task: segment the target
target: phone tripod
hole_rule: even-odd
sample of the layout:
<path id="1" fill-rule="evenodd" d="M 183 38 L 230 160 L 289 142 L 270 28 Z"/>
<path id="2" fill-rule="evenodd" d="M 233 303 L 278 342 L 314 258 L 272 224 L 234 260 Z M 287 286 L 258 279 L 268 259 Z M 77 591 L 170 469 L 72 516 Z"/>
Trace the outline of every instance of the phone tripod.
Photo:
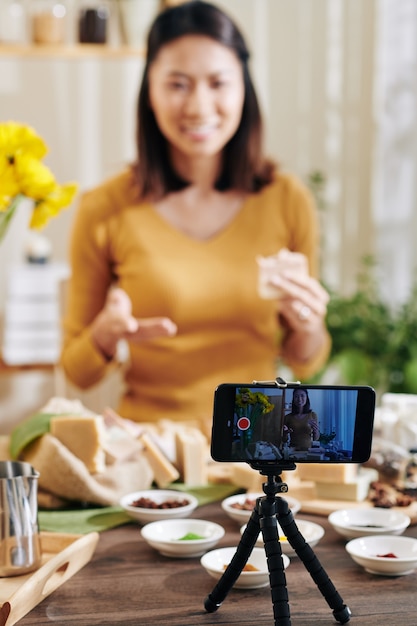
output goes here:
<path id="1" fill-rule="evenodd" d="M 214 612 L 218 609 L 242 571 L 249 558 L 260 532 L 262 533 L 269 574 L 275 626 L 291 626 L 286 580 L 282 557 L 282 551 L 278 533 L 277 519 L 290 544 L 301 560 L 333 612 L 335 620 L 344 625 L 350 620 L 351 611 L 345 604 L 323 568 L 313 550 L 307 543 L 296 525 L 286 500 L 276 494 L 288 492 L 288 486 L 282 482 L 280 475 L 283 469 L 295 469 L 295 465 L 282 467 L 276 466 L 267 469 L 251 464 L 254 469 L 259 469 L 260 473 L 267 476 L 268 480 L 263 485 L 264 496 L 258 498 L 233 558 L 211 593 L 207 596 L 204 605 L 207 612 Z"/>

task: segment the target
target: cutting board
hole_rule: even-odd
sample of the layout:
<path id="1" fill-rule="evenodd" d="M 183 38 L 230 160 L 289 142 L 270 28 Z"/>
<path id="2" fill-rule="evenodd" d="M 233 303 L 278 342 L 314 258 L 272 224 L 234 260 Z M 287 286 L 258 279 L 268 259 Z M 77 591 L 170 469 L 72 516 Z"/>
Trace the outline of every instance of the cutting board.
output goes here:
<path id="1" fill-rule="evenodd" d="M 84 566 L 92 557 L 100 535 L 95 532 L 82 535 L 41 532 L 42 565 L 32 573 L 19 576 L 0 578 L 0 626 L 12 626 L 46 597 L 65 582 Z"/>
<path id="2" fill-rule="evenodd" d="M 308 482 L 306 481 L 293 486 L 289 486 L 289 490 L 288 495 L 297 499 L 301 502 L 301 512 L 326 516 L 334 511 L 349 508 L 372 508 L 373 504 L 368 500 L 361 501 L 343 500 L 332 500 L 320 499 L 316 497 L 314 482 Z M 411 525 L 417 524 L 417 501 L 406 507 L 393 507 L 393 509 L 401 512 L 409 516 L 411 521 Z"/>

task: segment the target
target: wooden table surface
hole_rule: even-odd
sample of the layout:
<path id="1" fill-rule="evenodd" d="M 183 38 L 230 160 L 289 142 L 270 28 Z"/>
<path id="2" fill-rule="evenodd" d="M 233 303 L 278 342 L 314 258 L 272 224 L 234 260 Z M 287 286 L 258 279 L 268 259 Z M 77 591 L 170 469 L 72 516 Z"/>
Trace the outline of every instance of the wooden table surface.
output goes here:
<path id="1" fill-rule="evenodd" d="M 216 613 L 206 613 L 203 602 L 216 583 L 200 565 L 199 558 L 177 559 L 163 557 L 144 542 L 135 523 L 101 533 L 94 557 L 89 563 L 18 622 L 19 626 L 59 625 L 96 626 L 110 625 L 137 626 L 204 626 L 209 625 L 274 626 L 269 586 L 255 590 L 231 590 Z M 325 527 L 325 535 L 314 549 L 323 567 L 352 613 L 349 624 L 361 626 L 417 626 L 417 573 L 396 578 L 371 575 L 354 563 L 345 550 L 345 541 L 332 530 L 326 518 L 298 513 L 296 519 L 309 519 Z M 331 610 L 298 557 L 293 557 L 286 574 L 292 626 L 322 626 L 336 624 Z M 218 546 L 236 546 L 240 538 L 239 525 L 227 517 L 218 502 L 198 508 L 191 517 L 214 521 L 223 525 L 227 532 Z M 417 537 L 417 525 L 406 530 L 406 535 Z"/>

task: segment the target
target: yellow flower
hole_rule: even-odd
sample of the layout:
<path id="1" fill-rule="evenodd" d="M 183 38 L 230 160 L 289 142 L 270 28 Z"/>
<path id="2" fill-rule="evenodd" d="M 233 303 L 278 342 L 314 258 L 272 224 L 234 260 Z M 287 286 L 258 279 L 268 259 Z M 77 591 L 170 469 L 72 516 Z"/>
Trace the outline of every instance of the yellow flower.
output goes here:
<path id="1" fill-rule="evenodd" d="M 69 183 L 62 186 L 56 185 L 49 194 L 35 203 L 35 207 L 31 218 L 30 227 L 36 229 L 40 229 L 44 227 L 50 219 L 56 216 L 60 211 L 63 208 L 70 204 L 77 190 L 77 185 L 74 183 Z"/>
<path id="2" fill-rule="evenodd" d="M 77 190 L 77 186 L 74 182 L 63 185 L 58 184 L 49 168 L 42 161 L 48 150 L 47 146 L 41 137 L 30 127 L 11 121 L 0 124 L 0 242 L 5 235 L 18 205 L 23 197 L 34 199 L 34 208 L 29 227 L 39 229 L 46 225 L 49 220 L 57 215 L 63 208 L 71 203 Z"/>
<path id="3" fill-rule="evenodd" d="M 11 121 L 4 123 L 0 123 L 0 174 L 2 174 L 2 166 L 4 166 L 6 161 L 10 163 L 16 155 L 23 153 L 28 154 L 37 159 L 41 159 L 46 155 L 48 150 L 45 143 L 36 133 L 31 127 L 22 125 Z"/>
<path id="4" fill-rule="evenodd" d="M 0 212 L 5 211 L 7 210 L 12 199 L 9 195 L 4 195 L 0 194 Z"/>
<path id="5" fill-rule="evenodd" d="M 0 171 L 0 196 L 5 197 L 13 197 L 19 193 L 19 186 L 16 179 L 15 168 L 13 163 L 13 166 L 3 168 L 3 171 Z"/>
<path id="6" fill-rule="evenodd" d="M 21 154 L 16 156 L 15 165 L 15 176 L 20 193 L 35 200 L 40 200 L 50 193 L 56 187 L 56 182 L 54 176 L 47 166 L 38 160 L 27 154 Z"/>
<path id="7" fill-rule="evenodd" d="M 38 160 L 42 159 L 47 153 L 47 147 L 43 140 L 38 136 L 32 128 L 12 122 L 0 123 L 0 193 L 12 196 L 19 192 L 18 182 L 16 179 L 16 160 L 23 155 Z"/>

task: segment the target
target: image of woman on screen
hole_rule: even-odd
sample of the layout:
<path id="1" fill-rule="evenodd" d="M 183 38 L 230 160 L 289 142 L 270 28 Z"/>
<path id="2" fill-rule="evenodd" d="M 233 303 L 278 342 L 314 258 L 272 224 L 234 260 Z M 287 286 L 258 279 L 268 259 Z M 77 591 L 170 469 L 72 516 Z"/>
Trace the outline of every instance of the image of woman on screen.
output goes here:
<path id="1" fill-rule="evenodd" d="M 283 441 L 289 444 L 290 447 L 299 450 L 308 450 L 312 445 L 312 441 L 318 440 L 320 435 L 317 415 L 311 408 L 307 389 L 294 389 L 292 402 L 291 413 L 285 415 L 283 431 Z"/>

